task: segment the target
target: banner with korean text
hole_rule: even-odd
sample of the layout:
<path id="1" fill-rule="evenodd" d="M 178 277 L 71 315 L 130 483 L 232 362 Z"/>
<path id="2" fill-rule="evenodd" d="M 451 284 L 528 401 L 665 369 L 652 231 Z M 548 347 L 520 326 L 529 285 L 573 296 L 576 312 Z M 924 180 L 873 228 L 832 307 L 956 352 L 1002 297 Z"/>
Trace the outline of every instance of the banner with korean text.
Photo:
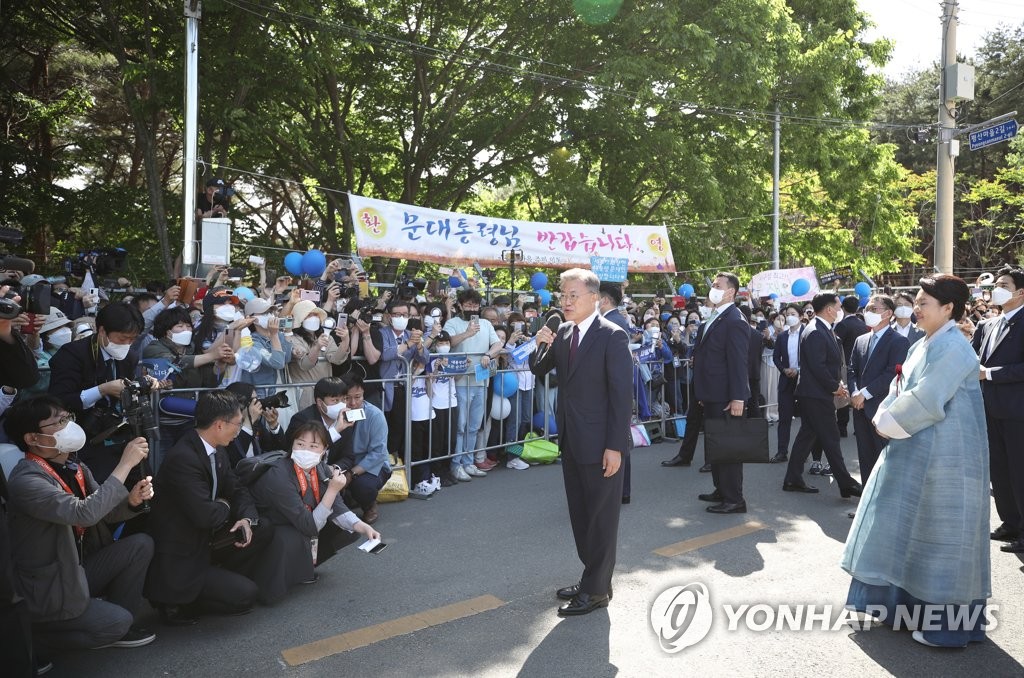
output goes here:
<path id="1" fill-rule="evenodd" d="M 588 225 L 532 222 L 495 218 L 437 210 L 349 195 L 349 201 L 359 255 L 395 257 L 446 264 L 469 264 L 478 261 L 482 266 L 502 267 L 508 263 L 502 260 L 502 250 L 517 249 L 523 252 L 522 265 L 552 268 L 590 267 L 593 256 L 629 259 L 629 272 L 675 272 L 666 226 Z"/>
<path id="2" fill-rule="evenodd" d="M 764 271 L 753 276 L 749 285 L 754 297 L 768 297 L 773 294 L 777 295 L 778 301 L 782 303 L 790 303 L 809 300 L 820 291 L 819 282 L 814 266 L 797 268 L 772 270 Z"/>

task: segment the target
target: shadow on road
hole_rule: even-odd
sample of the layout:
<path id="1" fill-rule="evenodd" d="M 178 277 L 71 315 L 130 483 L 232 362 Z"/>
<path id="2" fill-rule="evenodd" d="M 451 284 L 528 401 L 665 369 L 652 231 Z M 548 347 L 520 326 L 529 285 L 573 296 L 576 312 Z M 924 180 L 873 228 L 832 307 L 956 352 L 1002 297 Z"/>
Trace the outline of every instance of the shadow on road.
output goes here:
<path id="1" fill-rule="evenodd" d="M 528 656 L 517 676 L 521 678 L 547 677 L 553 675 L 584 675 L 595 678 L 610 678 L 618 675 L 618 668 L 610 663 L 609 637 L 610 633 L 610 620 L 607 609 L 601 609 L 583 617 L 563 619 L 553 627 Z"/>

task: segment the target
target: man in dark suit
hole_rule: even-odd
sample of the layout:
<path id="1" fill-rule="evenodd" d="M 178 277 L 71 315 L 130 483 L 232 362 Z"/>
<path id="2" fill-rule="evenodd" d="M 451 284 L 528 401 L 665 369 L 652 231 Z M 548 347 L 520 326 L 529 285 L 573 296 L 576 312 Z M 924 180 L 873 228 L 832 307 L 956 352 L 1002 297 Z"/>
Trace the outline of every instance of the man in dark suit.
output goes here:
<path id="1" fill-rule="evenodd" d="M 170 625 L 194 625 L 196 613 L 207 611 L 240 615 L 250 611 L 260 591 L 250 576 L 272 538 L 273 526 L 260 526 L 256 507 L 246 487 L 240 483 L 229 463 L 225 447 L 237 436 L 243 421 L 240 403 L 234 394 L 223 391 L 201 393 L 196 408 L 196 429 L 185 434 L 167 453 L 154 484 L 158 489 L 152 505 L 149 528 L 155 543 L 155 553 L 147 577 L 145 596 L 160 610 L 163 621 Z"/>
<path id="2" fill-rule="evenodd" d="M 844 317 L 835 325 L 835 334 L 840 340 L 843 350 L 843 354 L 848 364 L 856 339 L 869 331 L 868 325 L 856 314 L 859 309 L 859 299 L 851 294 L 841 301 Z M 851 415 L 851 406 L 847 406 L 837 409 L 837 421 L 840 437 L 848 437 L 848 427 Z"/>
<path id="3" fill-rule="evenodd" d="M 811 303 L 816 317 L 804 329 L 800 349 L 800 368 L 796 392 L 801 411 L 801 427 L 795 440 L 782 490 L 815 493 L 819 490 L 805 484 L 802 475 L 805 461 L 816 438 L 820 441 L 843 497 L 861 496 L 861 485 L 849 474 L 842 457 L 839 432 L 835 422 L 835 396 L 848 396 L 847 386 L 840 380 L 840 372 L 844 362 L 843 350 L 832 329 L 842 312 L 838 296 L 828 292 L 816 294 Z"/>
<path id="4" fill-rule="evenodd" d="M 293 431 L 299 424 L 308 421 L 320 421 L 326 427 L 331 438 L 331 443 L 327 457 L 328 463 L 339 466 L 343 472 L 348 472 L 348 480 L 352 481 L 351 470 L 356 464 L 354 450 L 354 429 L 344 416 L 348 386 L 344 380 L 338 377 L 326 377 L 318 381 L 314 386 L 314 404 L 296 413 L 290 420 L 286 437 L 290 439 Z"/>
<path id="5" fill-rule="evenodd" d="M 557 590 L 558 597 L 570 601 L 558 609 L 559 616 L 582 615 L 609 604 L 612 596 L 611 580 L 615 562 L 623 474 L 618 472 L 623 458 L 627 454 L 632 398 L 631 358 L 626 333 L 600 315 L 598 304 L 599 280 L 590 270 L 572 269 L 561 274 L 562 307 L 566 320 L 555 333 L 545 326 L 536 335 L 539 348 L 531 358 L 531 371 L 540 378 L 556 368 L 559 376 L 559 392 L 556 419 L 569 514 L 578 555 L 585 568 L 578 584 Z"/>
<path id="6" fill-rule="evenodd" d="M 890 385 L 896 374 L 896 366 L 902 364 L 906 358 L 909 343 L 906 338 L 891 330 L 890 326 L 896 306 L 891 296 L 877 293 L 871 297 L 864 310 L 864 317 L 871 331 L 856 338 L 851 355 L 848 377 L 854 428 L 857 444 L 861 483 L 866 483 L 886 441 L 878 435 L 872 422 L 881 402 L 888 394 Z"/>
<path id="7" fill-rule="evenodd" d="M 788 455 L 792 421 L 795 414 L 795 393 L 799 370 L 799 347 L 804 327 L 801 321 L 801 308 L 796 305 L 790 305 L 781 311 L 786 322 L 787 330 L 777 335 L 773 352 L 773 363 L 780 372 L 777 389 L 777 399 L 778 407 L 777 454 L 771 459 L 771 463 L 780 463 L 788 460 Z"/>
<path id="8" fill-rule="evenodd" d="M 135 437 L 129 427 L 117 427 L 123 420 L 120 398 L 125 386 L 125 380 L 135 380 L 139 355 L 130 348 L 144 328 L 143 317 L 133 305 L 112 302 L 98 313 L 96 335 L 65 344 L 52 357 L 49 363 L 51 374 L 48 392 L 60 399 L 86 432 L 88 442 L 78 457 L 89 466 L 98 482 L 102 483 L 117 465 L 126 444 Z M 134 472 L 129 481 L 133 484 L 140 476 Z M 159 383 L 150 377 L 151 384 L 156 387 Z"/>
<path id="9" fill-rule="evenodd" d="M 622 329 L 629 336 L 630 330 L 628 321 L 618 308 L 622 300 L 622 292 L 619 284 L 607 282 L 601 282 L 599 289 L 599 311 L 604 318 Z M 623 463 L 623 483 L 622 504 L 629 504 L 631 500 L 631 464 L 630 455 L 626 453 Z"/>
<path id="10" fill-rule="evenodd" d="M 746 404 L 746 413 L 748 417 L 763 418 L 763 412 L 760 406 L 760 375 L 761 360 L 766 339 L 763 331 L 752 325 L 752 314 L 749 306 L 740 306 L 739 309 L 750 327 L 750 335 L 748 351 L 748 376 L 750 396 Z"/>
<path id="11" fill-rule="evenodd" d="M 247 383 L 238 382 L 228 385 L 225 390 L 235 394 L 243 408 L 243 425 L 239 434 L 228 448 L 230 464 L 234 467 L 243 458 L 260 455 L 264 452 L 284 450 L 286 442 L 285 433 L 278 420 L 278 414 L 275 408 L 264 409 L 257 396 L 255 386 Z"/>
<path id="12" fill-rule="evenodd" d="M 749 372 L 750 326 L 734 302 L 740 286 L 738 277 L 732 273 L 717 273 L 707 298 L 716 308 L 699 329 L 692 355 L 694 400 L 701 402 L 705 419 L 725 418 L 727 412 L 736 417 L 743 417 L 745 404 L 750 396 Z M 706 510 L 715 514 L 745 513 L 747 509 L 742 490 L 742 463 L 711 464 L 715 490 L 711 493 L 698 495 L 702 501 L 716 502 Z"/>
<path id="13" fill-rule="evenodd" d="M 1021 453 L 1021 442 L 1024 438 L 1024 322 L 1020 322 L 1020 310 L 1024 303 L 1024 269 L 1004 267 L 998 271 L 991 303 L 1002 307 L 1002 315 L 981 321 L 973 337 L 973 345 L 981 360 L 980 374 L 988 433 L 992 490 L 1001 524 L 991 535 L 992 539 L 1010 542 L 1000 549 L 1012 553 L 1024 553 L 1024 457 Z"/>

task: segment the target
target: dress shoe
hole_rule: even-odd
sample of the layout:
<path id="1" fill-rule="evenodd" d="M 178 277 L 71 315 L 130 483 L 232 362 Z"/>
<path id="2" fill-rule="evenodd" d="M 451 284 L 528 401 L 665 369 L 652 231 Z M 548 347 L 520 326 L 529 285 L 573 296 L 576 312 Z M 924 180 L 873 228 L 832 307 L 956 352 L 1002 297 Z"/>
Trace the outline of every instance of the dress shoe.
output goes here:
<path id="1" fill-rule="evenodd" d="M 698 495 L 698 499 L 702 501 L 710 502 L 715 503 L 722 503 L 724 499 L 719 490 L 716 490 L 711 493 L 703 494 Z"/>
<path id="2" fill-rule="evenodd" d="M 556 595 L 559 599 L 566 600 L 570 600 L 580 593 L 580 584 L 578 583 L 571 586 L 565 587 L 557 590 Z M 609 591 L 608 596 L 609 602 L 613 597 L 613 591 L 611 586 L 609 586 Z"/>
<path id="3" fill-rule="evenodd" d="M 780 452 L 774 456 L 769 460 L 769 463 L 780 463 L 788 461 L 788 454 Z"/>
<path id="4" fill-rule="evenodd" d="M 631 497 L 628 495 L 623 495 L 621 499 L 621 503 L 624 505 L 628 505 L 631 501 Z"/>
<path id="5" fill-rule="evenodd" d="M 852 511 L 847 513 L 848 517 L 848 518 L 853 519 L 856 515 L 856 513 Z"/>
<path id="6" fill-rule="evenodd" d="M 820 489 L 801 483 L 786 483 L 784 482 L 782 487 L 783 491 L 790 492 L 813 493 L 818 493 Z"/>
<path id="7" fill-rule="evenodd" d="M 379 514 L 376 503 L 375 503 L 363 511 L 362 521 L 369 525 L 373 525 L 379 518 Z"/>
<path id="8" fill-rule="evenodd" d="M 1008 553 L 1024 553 L 1024 538 L 1019 538 L 1000 547 L 1000 551 Z"/>
<path id="9" fill-rule="evenodd" d="M 747 509 L 745 502 L 739 503 L 722 503 L 707 507 L 706 511 L 710 513 L 721 514 L 746 513 Z"/>
<path id="10" fill-rule="evenodd" d="M 808 472 L 811 475 L 820 475 L 822 468 L 820 462 L 816 461 L 812 463 Z"/>
<path id="11" fill-rule="evenodd" d="M 1019 536 L 1019 531 L 1008 528 L 1003 524 L 990 534 L 991 540 L 1011 542 L 1016 540 Z"/>
<path id="12" fill-rule="evenodd" d="M 670 460 L 662 461 L 660 465 L 664 467 L 685 466 L 691 466 L 691 461 L 685 459 L 679 455 L 677 455 Z"/>
<path id="13" fill-rule="evenodd" d="M 196 624 L 198 620 L 196 616 L 184 607 L 171 605 L 160 605 L 158 607 L 162 623 L 169 626 L 188 626 Z"/>
<path id="14" fill-rule="evenodd" d="M 699 472 L 704 473 L 709 473 L 713 470 L 710 463 L 705 463 L 699 470 Z"/>
<path id="15" fill-rule="evenodd" d="M 844 488 L 840 487 L 840 493 L 842 498 L 847 498 L 851 496 L 855 496 L 858 497 L 862 496 L 862 485 L 858 483 L 853 484 Z"/>
<path id="16" fill-rule="evenodd" d="M 597 609 L 607 607 L 610 601 L 610 596 L 606 595 L 598 595 L 583 593 L 577 593 L 570 601 L 559 607 L 557 614 L 562 617 L 585 615 Z"/>

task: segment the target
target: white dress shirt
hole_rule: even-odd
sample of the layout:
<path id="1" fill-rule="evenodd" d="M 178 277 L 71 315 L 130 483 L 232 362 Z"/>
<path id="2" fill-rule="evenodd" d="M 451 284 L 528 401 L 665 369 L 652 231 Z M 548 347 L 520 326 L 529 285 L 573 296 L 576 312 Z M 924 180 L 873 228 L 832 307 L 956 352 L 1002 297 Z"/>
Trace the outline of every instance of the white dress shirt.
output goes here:
<path id="1" fill-rule="evenodd" d="M 582 343 L 583 338 L 598 316 L 600 311 L 596 309 L 593 313 L 584 320 L 577 324 L 579 331 L 579 342 Z"/>
<path id="2" fill-rule="evenodd" d="M 888 326 L 884 326 L 881 330 L 877 331 L 877 333 L 873 330 L 871 331 L 873 336 L 868 338 L 868 345 L 870 349 L 872 339 L 877 335 L 878 339 L 875 344 L 875 348 L 877 348 L 877 344 L 888 329 Z M 866 388 L 861 388 L 852 395 L 862 395 L 866 400 L 870 400 L 873 396 Z M 867 358 L 870 358 L 871 353 L 869 353 Z"/>
<path id="3" fill-rule="evenodd" d="M 1022 309 L 1019 307 L 1009 312 L 1005 312 L 999 317 L 1003 320 L 996 320 L 997 323 L 1001 322 L 1008 324 L 1016 313 Z M 991 373 L 1002 368 L 999 366 L 993 367 L 983 367 L 982 369 L 984 372 L 986 380 L 992 380 Z M 982 344 L 982 353 L 981 358 L 988 358 L 984 354 L 986 350 L 991 353 L 992 348 L 987 345 L 990 342 L 986 342 Z M 996 332 L 1000 331 L 998 327 L 991 331 Z M 990 339 L 994 340 L 995 336 Z"/>

